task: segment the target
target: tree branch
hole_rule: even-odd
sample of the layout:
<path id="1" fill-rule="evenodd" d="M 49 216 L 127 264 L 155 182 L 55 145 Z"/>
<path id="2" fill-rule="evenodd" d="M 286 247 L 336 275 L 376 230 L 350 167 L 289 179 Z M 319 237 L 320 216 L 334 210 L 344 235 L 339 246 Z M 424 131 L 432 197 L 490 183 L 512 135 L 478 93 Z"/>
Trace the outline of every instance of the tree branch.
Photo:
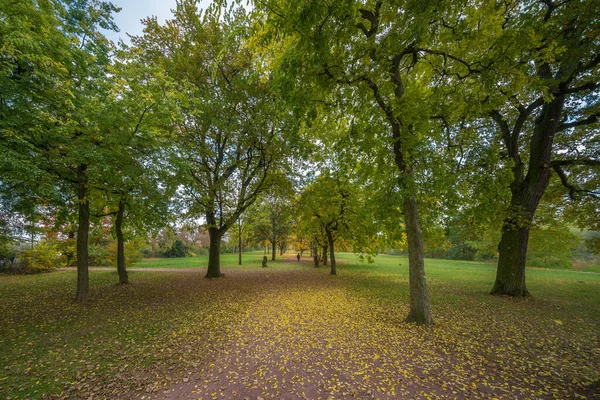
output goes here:
<path id="1" fill-rule="evenodd" d="M 600 160 L 588 159 L 568 159 L 564 160 L 555 160 L 551 161 L 551 168 L 557 167 L 568 166 L 600 166 Z"/>
<path id="2" fill-rule="evenodd" d="M 561 94 L 572 94 L 577 93 L 588 90 L 594 90 L 598 88 L 600 88 L 600 83 L 598 82 L 589 82 L 587 83 L 577 87 L 570 88 L 566 88 L 561 90 Z"/>
<path id="3" fill-rule="evenodd" d="M 567 123 L 563 123 L 558 127 L 557 132 L 560 132 L 565 130 L 568 129 L 580 126 L 590 125 L 599 121 L 600 113 L 599 111 L 599 113 L 595 113 L 584 119 Z"/>
<path id="4" fill-rule="evenodd" d="M 152 103 L 152 104 L 144 108 L 144 109 L 133 131 L 133 134 L 136 134 L 138 131 L 140 127 L 147 112 L 153 107 L 155 103 Z"/>
<path id="5" fill-rule="evenodd" d="M 569 189 L 569 198 L 572 200 L 576 200 L 575 193 L 583 193 L 591 197 L 596 199 L 600 199 L 600 197 L 595 193 L 591 191 L 580 189 L 569 183 L 567 177 L 565 173 L 559 165 L 552 165 L 552 167 L 559 177 L 563 186 Z"/>
<path id="6" fill-rule="evenodd" d="M 502 136 L 502 138 L 508 150 L 510 149 L 510 142 L 511 134 L 510 129 L 507 122 L 503 118 L 502 114 L 497 110 L 492 110 L 490 113 L 490 117 L 497 123 L 500 129 Z"/>
<path id="7" fill-rule="evenodd" d="M 362 18 L 368 20 L 370 23 L 370 28 L 367 30 L 366 26 L 361 22 L 356 25 L 364 33 L 367 38 L 371 37 L 377 33 L 379 25 L 379 19 L 380 9 L 383 2 L 379 1 L 375 5 L 375 10 L 374 12 L 364 9 L 359 9 Z"/>

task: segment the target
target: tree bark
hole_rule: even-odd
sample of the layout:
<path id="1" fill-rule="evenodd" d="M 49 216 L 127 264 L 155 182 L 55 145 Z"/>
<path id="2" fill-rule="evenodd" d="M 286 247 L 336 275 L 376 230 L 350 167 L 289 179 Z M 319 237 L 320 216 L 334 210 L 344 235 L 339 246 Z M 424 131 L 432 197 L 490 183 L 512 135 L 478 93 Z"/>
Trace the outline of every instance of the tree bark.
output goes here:
<path id="1" fill-rule="evenodd" d="M 242 225 L 240 220 L 238 223 L 238 233 L 239 241 L 238 246 L 238 265 L 242 265 Z"/>
<path id="2" fill-rule="evenodd" d="M 334 249 L 334 241 L 332 233 L 328 228 L 326 228 L 326 232 L 327 236 L 329 249 L 330 259 L 330 267 L 331 271 L 330 274 L 332 275 L 336 275 L 336 263 Z"/>
<path id="3" fill-rule="evenodd" d="M 409 260 L 410 303 L 410 310 L 406 322 L 414 322 L 420 325 L 429 325 L 433 324 L 428 296 L 424 267 L 424 260 L 422 236 L 418 214 L 418 210 L 416 200 L 413 194 L 405 197 L 403 204 L 404 212 L 404 217 L 407 233 Z"/>
<path id="4" fill-rule="evenodd" d="M 499 255 L 496 278 L 491 294 L 522 297 L 531 295 L 526 286 L 525 275 L 529 230 L 539 203 L 549 183 L 552 172 L 551 163 L 553 140 L 561 121 L 561 117 L 564 106 L 564 96 L 556 96 L 552 101 L 543 105 L 540 115 L 535 121 L 534 130 L 530 145 L 530 150 L 527 175 L 523 178 L 523 165 L 520 159 L 517 145 L 508 146 L 510 156 L 516 161 L 513 170 L 513 181 L 511 185 L 511 214 L 505 220 L 503 224 L 501 241 L 498 247 Z M 508 136 L 515 141 L 518 136 L 519 130 Z"/>
<path id="5" fill-rule="evenodd" d="M 74 253 L 71 251 L 69 250 L 65 253 L 66 257 L 66 265 L 68 266 L 72 266 L 72 262 L 74 257 Z M 68 239 L 75 239 L 75 233 L 71 228 L 68 233 Z"/>
<path id="6" fill-rule="evenodd" d="M 152 232 L 151 234 L 151 238 L 150 242 L 151 246 L 151 257 L 154 258 L 156 257 L 156 246 L 157 242 L 156 238 Z"/>
<path id="7" fill-rule="evenodd" d="M 271 258 L 273 261 L 276 260 L 276 241 L 274 241 L 276 240 L 272 241 L 272 258 Z"/>
<path id="8" fill-rule="evenodd" d="M 525 297 L 530 295 L 526 287 L 525 274 L 527 246 L 529 233 L 529 227 L 514 228 L 509 221 L 505 221 L 501 239 L 499 246 L 499 256 L 496 280 L 493 288 L 490 294 L 497 295 L 507 295 L 517 297 Z"/>
<path id="9" fill-rule="evenodd" d="M 324 245 L 322 249 L 322 253 L 323 265 L 326 266 L 327 266 L 328 262 L 328 258 L 327 260 L 328 254 L 328 246 L 326 245 Z"/>
<path id="10" fill-rule="evenodd" d="M 213 227 L 209 227 L 209 252 L 208 269 L 205 278 L 218 278 L 222 276 L 220 269 L 220 246 L 221 242 L 222 234 L 219 229 Z"/>
<path id="11" fill-rule="evenodd" d="M 84 303 L 89 300 L 89 280 L 88 257 L 88 238 L 90 221 L 89 219 L 90 213 L 89 209 L 88 188 L 88 180 L 86 172 L 88 166 L 84 165 L 80 165 L 77 169 L 78 189 L 78 221 L 77 244 L 77 288 L 75 302 Z"/>
<path id="12" fill-rule="evenodd" d="M 125 261 L 124 240 L 124 236 L 122 231 L 123 219 L 124 219 L 125 203 L 124 199 L 121 199 L 119 203 L 119 208 L 117 214 L 115 223 L 115 227 L 117 239 L 117 269 L 119 277 L 119 284 L 128 284 L 128 274 L 126 268 Z"/>

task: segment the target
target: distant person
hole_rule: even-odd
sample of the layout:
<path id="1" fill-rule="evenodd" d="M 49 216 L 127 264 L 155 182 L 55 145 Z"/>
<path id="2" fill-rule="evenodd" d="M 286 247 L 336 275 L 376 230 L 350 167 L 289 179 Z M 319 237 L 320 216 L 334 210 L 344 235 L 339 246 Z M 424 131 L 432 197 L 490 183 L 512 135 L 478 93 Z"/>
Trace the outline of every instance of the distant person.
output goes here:
<path id="1" fill-rule="evenodd" d="M 300 252 L 299 254 L 298 252 L 297 257 L 298 263 L 300 261 L 301 257 Z"/>

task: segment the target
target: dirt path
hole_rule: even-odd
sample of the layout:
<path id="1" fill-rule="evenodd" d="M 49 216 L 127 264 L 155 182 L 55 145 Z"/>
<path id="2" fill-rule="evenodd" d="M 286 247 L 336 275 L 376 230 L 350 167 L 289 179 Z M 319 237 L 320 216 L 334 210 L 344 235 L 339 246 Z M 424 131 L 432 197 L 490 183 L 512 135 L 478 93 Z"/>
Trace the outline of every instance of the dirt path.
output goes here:
<path id="1" fill-rule="evenodd" d="M 137 268 L 127 268 L 127 272 L 173 272 L 196 273 L 206 273 L 206 268 L 155 268 L 151 267 L 145 268 Z M 91 271 L 117 271 L 115 267 L 89 267 L 88 269 Z M 58 269 L 58 271 L 75 271 L 78 269 L 74 267 L 63 267 Z"/>
<path id="2" fill-rule="evenodd" d="M 254 305 L 239 322 L 234 340 L 219 355 L 217 359 L 155 398 L 174 399 L 207 399 L 258 398 L 297 399 L 356 398 L 396 398 L 396 385 L 403 375 L 392 364 L 384 365 L 379 359 L 376 346 L 365 348 L 364 342 L 373 326 L 364 303 L 348 294 L 336 278 L 317 274 L 306 274 L 297 277 L 297 283 L 289 282 L 289 273 L 274 271 L 272 278 L 272 285 L 266 296 Z"/>
<path id="3" fill-rule="evenodd" d="M 516 331 L 507 337 L 501 337 L 502 328 L 468 320 L 468 312 L 455 319 L 453 307 L 439 312 L 438 325 L 427 329 L 404 323 L 401 317 L 407 314 L 407 305 L 398 301 L 394 307 L 375 301 L 364 291 L 353 290 L 351 277 L 345 276 L 329 276 L 327 267 L 315 270 L 307 256 L 299 262 L 293 257 L 287 257 L 287 261 L 301 268 L 263 269 L 247 272 L 242 286 L 233 285 L 239 274 L 233 274 L 222 290 L 239 290 L 244 285 L 257 293 L 224 340 L 215 341 L 211 352 L 203 354 L 204 361 L 193 369 L 169 378 L 174 384 L 144 393 L 132 394 L 135 399 L 249 399 L 444 399 L 575 398 L 571 376 L 561 374 L 549 376 L 542 357 L 534 352 L 522 358 L 509 357 L 505 349 L 521 345 L 522 355 L 532 351 L 539 340 L 523 345 L 527 338 L 515 339 Z M 564 359 L 570 352 L 559 345 L 553 351 L 562 353 L 556 359 Z M 589 394 L 578 398 L 593 398 Z"/>

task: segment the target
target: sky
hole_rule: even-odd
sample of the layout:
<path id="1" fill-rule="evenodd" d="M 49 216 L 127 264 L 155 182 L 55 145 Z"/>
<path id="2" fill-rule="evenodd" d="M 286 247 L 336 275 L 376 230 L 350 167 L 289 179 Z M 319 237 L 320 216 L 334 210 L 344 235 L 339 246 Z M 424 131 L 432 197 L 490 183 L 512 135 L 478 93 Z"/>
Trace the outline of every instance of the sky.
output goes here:
<path id="1" fill-rule="evenodd" d="M 126 43 L 131 44 L 127 34 L 138 35 L 142 33 L 143 27 L 141 20 L 150 16 L 156 16 L 160 24 L 172 17 L 171 9 L 176 8 L 176 0 L 109 0 L 116 6 L 122 8 L 120 12 L 114 15 L 114 20 L 121 32 L 105 32 L 105 36 L 116 43 L 121 39 Z M 199 8 L 205 8 L 210 2 L 210 0 L 201 0 Z"/>

